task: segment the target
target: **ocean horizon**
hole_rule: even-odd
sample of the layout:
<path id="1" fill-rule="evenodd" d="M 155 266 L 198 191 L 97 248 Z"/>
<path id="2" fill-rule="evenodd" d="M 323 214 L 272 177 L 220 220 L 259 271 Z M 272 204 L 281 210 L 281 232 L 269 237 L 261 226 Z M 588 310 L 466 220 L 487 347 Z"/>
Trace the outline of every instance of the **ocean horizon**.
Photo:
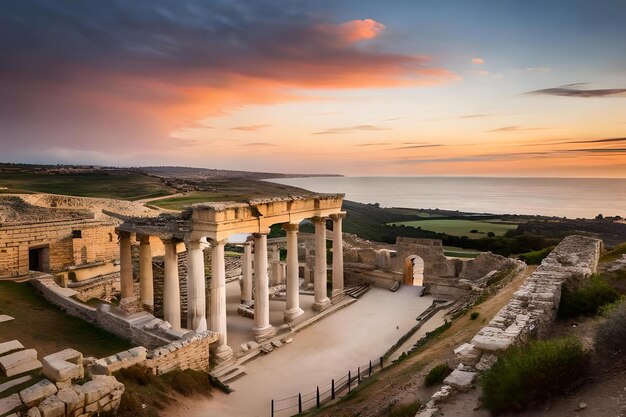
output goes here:
<path id="1" fill-rule="evenodd" d="M 311 191 L 323 193 L 345 193 L 345 199 L 365 203 L 378 203 L 384 207 L 398 207 L 451 210 L 479 213 L 538 215 L 574 218 L 592 218 L 598 215 L 626 217 L 626 179 L 618 178 L 492 177 L 455 177 L 389 176 L 334 176 L 328 177 L 280 178 L 267 180 L 273 182 L 303 188 Z"/>

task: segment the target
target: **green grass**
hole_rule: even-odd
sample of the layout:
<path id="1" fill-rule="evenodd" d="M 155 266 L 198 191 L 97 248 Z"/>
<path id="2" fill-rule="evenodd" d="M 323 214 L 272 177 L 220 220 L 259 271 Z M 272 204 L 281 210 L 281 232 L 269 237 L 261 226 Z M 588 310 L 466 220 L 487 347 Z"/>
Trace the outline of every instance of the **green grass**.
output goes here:
<path id="1" fill-rule="evenodd" d="M 484 372 L 481 378 L 483 393 L 481 400 L 483 406 L 495 414 L 511 411 L 520 411 L 539 404 L 571 387 L 585 373 L 588 360 L 588 355 L 584 350 L 579 340 L 574 338 L 563 338 L 545 341 L 533 341 L 524 346 L 516 346 L 506 351 L 490 369 Z"/>
<path id="2" fill-rule="evenodd" d="M 516 229 L 518 225 L 514 224 L 494 223 L 476 220 L 446 219 L 429 219 L 427 220 L 418 220 L 387 223 L 391 225 L 402 225 L 440 233 L 444 233 L 451 236 L 466 236 L 473 239 L 478 239 L 487 236 L 488 232 L 493 232 L 497 236 L 503 236 L 507 231 Z M 477 230 L 479 233 L 469 233 L 473 230 Z"/>
<path id="3" fill-rule="evenodd" d="M 192 192 L 182 196 L 160 199 L 149 204 L 151 205 L 170 210 L 181 210 L 185 207 L 194 204 L 199 203 L 223 201 L 243 201 L 246 196 L 239 194 L 205 192 L 199 191 L 197 192 Z"/>
<path id="4" fill-rule="evenodd" d="M 529 265 L 540 265 L 544 258 L 548 256 L 555 246 L 550 246 L 540 250 L 527 252 L 519 255 L 519 259 L 523 261 Z"/>
<path id="5" fill-rule="evenodd" d="M 69 315 L 47 301 L 28 283 L 18 283 L 6 281 L 0 281 L 0 314 L 8 314 L 16 319 L 0 324 L 2 341 L 17 339 L 26 347 L 37 349 L 40 357 L 68 348 L 73 348 L 88 356 L 104 357 L 120 351 L 129 349 L 133 345 L 87 322 Z"/>
<path id="6" fill-rule="evenodd" d="M 600 262 L 602 263 L 611 262 L 617 260 L 617 259 L 622 257 L 622 255 L 626 255 L 626 242 L 623 243 L 616 246 L 610 251 L 606 253 L 600 258 Z"/>
<path id="7" fill-rule="evenodd" d="M 471 249 L 467 249 L 456 247 L 448 246 L 444 246 L 444 256 L 463 258 L 475 258 L 479 256 L 481 252 Z"/>
<path id="8" fill-rule="evenodd" d="M 88 197 L 114 198 L 128 200 L 134 200 L 162 196 L 171 194 L 176 191 L 162 182 L 157 178 L 131 171 L 119 170 L 121 171 L 96 171 L 81 173 L 46 174 L 30 171 L 0 171 L 0 185 L 10 188 L 3 193 L 37 192 Z"/>

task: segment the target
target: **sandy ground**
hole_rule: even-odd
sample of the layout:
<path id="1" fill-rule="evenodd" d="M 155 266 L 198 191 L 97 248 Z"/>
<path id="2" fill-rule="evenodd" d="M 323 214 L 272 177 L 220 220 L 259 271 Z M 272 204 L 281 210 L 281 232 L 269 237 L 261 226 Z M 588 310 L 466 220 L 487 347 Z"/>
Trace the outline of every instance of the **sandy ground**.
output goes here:
<path id="1" fill-rule="evenodd" d="M 245 364 L 248 374 L 230 384 L 235 391 L 228 395 L 217 391 L 212 399 L 191 399 L 164 411 L 162 415 L 175 417 L 190 416 L 206 417 L 211 416 L 270 416 L 271 400 L 313 392 L 318 384 L 323 391 L 332 378 L 338 379 L 345 375 L 349 369 L 353 370 L 380 356 L 416 323 L 414 319 L 432 303 L 432 297 L 417 297 L 413 287 L 402 287 L 396 294 L 385 289 L 373 288 L 355 303 L 343 309 L 294 335 L 293 342 Z M 292 408 L 291 412 L 276 413 L 277 417 L 295 414 L 297 410 Z M 276 409 L 289 405 L 295 402 L 277 402 Z M 233 327 L 234 318 L 229 317 L 229 333 Z M 231 336 L 232 341 L 237 336 Z"/>

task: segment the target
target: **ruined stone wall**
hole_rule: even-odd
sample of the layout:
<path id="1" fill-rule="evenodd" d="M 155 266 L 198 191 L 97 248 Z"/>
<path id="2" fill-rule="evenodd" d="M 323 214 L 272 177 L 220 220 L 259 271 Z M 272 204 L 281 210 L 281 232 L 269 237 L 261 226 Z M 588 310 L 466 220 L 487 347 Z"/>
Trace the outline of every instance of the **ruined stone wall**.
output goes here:
<path id="1" fill-rule="evenodd" d="M 159 375 L 164 374 L 176 369 L 184 370 L 189 369 L 200 371 L 208 372 L 209 368 L 209 348 L 211 343 L 217 340 L 217 334 L 208 331 L 206 332 L 194 333 L 182 339 L 157 348 L 148 353 L 148 358 L 144 365 L 153 370 L 154 374 Z"/>
<path id="2" fill-rule="evenodd" d="M 116 222 L 108 222 L 80 220 L 78 221 L 50 222 L 33 224 L 9 225 L 0 227 L 0 276 L 18 276 L 28 274 L 29 266 L 29 248 L 48 247 L 49 260 L 48 267 L 50 271 L 59 271 L 75 264 L 77 259 L 85 262 L 106 261 L 120 256 L 116 238 L 109 242 L 109 234 L 114 232 Z M 72 230 L 80 230 L 83 238 L 72 238 Z"/>
<path id="3" fill-rule="evenodd" d="M 602 240 L 575 235 L 566 237 L 550 254 L 530 277 L 524 282 L 519 290 L 514 293 L 511 299 L 486 326 L 477 333 L 469 344 L 465 344 L 455 350 L 459 359 L 464 365 L 473 366 L 480 370 L 484 369 L 495 360 L 495 353 L 506 349 L 512 345 L 522 342 L 531 337 L 545 337 L 549 331 L 558 311 L 562 285 L 577 286 L 587 277 L 596 271 L 599 257 L 602 249 Z"/>

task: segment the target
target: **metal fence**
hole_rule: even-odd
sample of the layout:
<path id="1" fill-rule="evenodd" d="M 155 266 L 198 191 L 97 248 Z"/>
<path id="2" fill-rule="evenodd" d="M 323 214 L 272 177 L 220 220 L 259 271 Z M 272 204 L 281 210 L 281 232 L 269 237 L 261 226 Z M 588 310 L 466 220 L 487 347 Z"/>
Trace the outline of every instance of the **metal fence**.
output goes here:
<path id="1" fill-rule="evenodd" d="M 318 408 L 325 402 L 339 398 L 345 395 L 374 373 L 383 369 L 383 357 L 379 358 L 353 370 L 348 370 L 347 374 L 344 375 L 338 379 L 333 379 L 327 384 L 323 386 L 317 386 L 315 390 L 307 393 L 299 393 L 293 396 L 280 399 L 271 399 L 271 417 L 283 417 L 292 416 L 303 412 L 313 408 Z"/>

